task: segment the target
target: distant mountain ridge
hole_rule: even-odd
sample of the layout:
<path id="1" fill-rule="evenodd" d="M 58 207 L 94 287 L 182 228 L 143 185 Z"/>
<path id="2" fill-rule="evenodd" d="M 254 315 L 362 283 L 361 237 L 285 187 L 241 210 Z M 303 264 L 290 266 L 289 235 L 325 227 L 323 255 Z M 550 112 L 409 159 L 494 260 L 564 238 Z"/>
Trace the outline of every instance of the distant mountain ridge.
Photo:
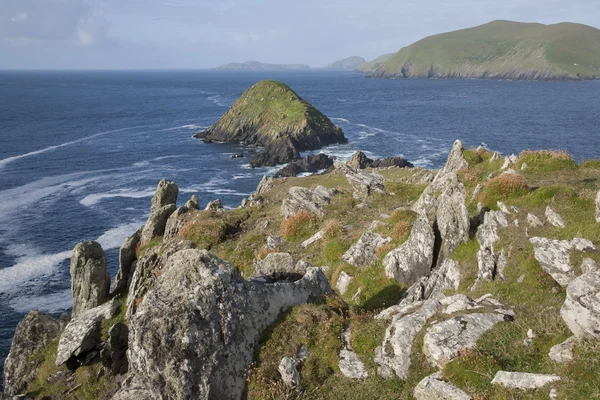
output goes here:
<path id="1" fill-rule="evenodd" d="M 325 67 L 326 69 L 351 70 L 355 70 L 367 61 L 363 58 L 358 56 L 352 56 L 335 62 L 330 64 Z"/>
<path id="2" fill-rule="evenodd" d="M 310 69 L 310 66 L 303 64 L 275 64 L 263 63 L 256 61 L 249 61 L 241 63 L 230 63 L 216 67 L 215 70 L 232 71 L 247 71 L 270 70 L 305 70 Z"/>
<path id="3" fill-rule="evenodd" d="M 494 21 L 480 26 L 427 37 L 409 46 L 403 48 L 377 67 L 362 70 L 373 77 L 401 79 L 416 78 L 469 78 L 531 80 L 565 80 L 600 79 L 600 30 L 589 26 L 571 23 L 562 23 L 551 25 L 505 21 Z"/>
<path id="4" fill-rule="evenodd" d="M 356 69 L 359 72 L 367 73 L 371 72 L 375 70 L 382 64 L 394 55 L 396 53 L 389 53 L 380 56 L 368 62 L 366 62 L 358 66 Z"/>

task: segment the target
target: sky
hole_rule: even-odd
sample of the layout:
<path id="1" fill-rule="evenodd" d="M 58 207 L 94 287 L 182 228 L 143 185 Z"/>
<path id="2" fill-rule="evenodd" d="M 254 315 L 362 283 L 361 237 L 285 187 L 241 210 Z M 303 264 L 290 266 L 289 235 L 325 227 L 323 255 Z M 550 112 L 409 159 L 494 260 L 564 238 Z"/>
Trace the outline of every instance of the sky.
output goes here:
<path id="1" fill-rule="evenodd" d="M 349 56 L 359 55 L 369 60 L 386 53 L 394 52 L 428 35 L 475 26 L 498 19 L 549 24 L 566 21 L 600 27 L 600 8 L 596 0 L 280 0 L 0 0 L 0 69 L 141 69 L 210 68 L 226 63 L 253 60 L 274 63 L 303 63 L 318 67 Z"/>

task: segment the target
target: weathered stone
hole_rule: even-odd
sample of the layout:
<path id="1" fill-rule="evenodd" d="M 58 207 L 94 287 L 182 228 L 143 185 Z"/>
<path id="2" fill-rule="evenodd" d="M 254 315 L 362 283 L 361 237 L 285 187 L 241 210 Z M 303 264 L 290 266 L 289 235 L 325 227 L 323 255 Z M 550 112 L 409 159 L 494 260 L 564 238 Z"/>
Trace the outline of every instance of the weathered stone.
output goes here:
<path id="1" fill-rule="evenodd" d="M 454 143 L 444 167 L 440 172 L 441 174 L 454 173 L 458 172 L 459 170 L 468 168 L 469 166 L 467 162 L 463 156 L 464 146 L 460 140 L 456 140 Z"/>
<path id="2" fill-rule="evenodd" d="M 491 163 L 499 159 L 500 159 L 500 154 L 497 152 L 493 152 L 493 153 L 489 161 Z"/>
<path id="3" fill-rule="evenodd" d="M 282 213 L 285 219 L 286 218 L 301 211 L 307 211 L 319 217 L 323 217 L 324 213 L 322 208 L 330 203 L 336 191 L 332 189 L 327 189 L 322 186 L 318 186 L 313 190 L 302 187 L 291 187 L 288 192 L 288 197 L 282 202 Z"/>
<path id="4" fill-rule="evenodd" d="M 263 284 L 244 280 L 234 267 L 206 251 L 194 250 L 183 250 L 170 257 L 162 275 L 156 285 L 145 297 L 130 324 L 129 345 L 128 355 L 130 376 L 115 397 L 120 400 L 147 398 L 240 399 L 245 386 L 245 373 L 253 358 L 255 349 L 262 334 L 284 312 L 294 306 L 308 302 L 321 301 L 331 289 L 326 278 L 319 269 L 312 268 L 300 279 L 294 282 L 280 282 L 273 284 Z"/>
<path id="5" fill-rule="evenodd" d="M 595 201 L 596 209 L 595 215 L 596 219 L 596 222 L 600 222 L 600 191 L 598 191 Z"/>
<path id="6" fill-rule="evenodd" d="M 498 323 L 508 320 L 507 316 L 503 314 L 488 313 L 484 314 L 472 314 L 460 316 L 441 322 L 435 324 L 425 333 L 423 351 L 432 366 L 442 368 L 450 361 L 459 355 L 459 350 L 465 350 L 475 348 L 478 338 L 492 328 Z"/>
<path id="7" fill-rule="evenodd" d="M 176 208 L 176 204 L 170 204 L 156 210 L 152 211 L 146 223 L 143 227 L 140 240 L 141 244 L 145 244 L 149 242 L 153 239 L 164 235 L 167 222 L 170 216 L 175 212 Z"/>
<path id="8" fill-rule="evenodd" d="M 585 258 L 582 262 L 580 268 L 583 274 L 595 272 L 599 269 L 595 260 L 589 258 Z"/>
<path id="9" fill-rule="evenodd" d="M 265 174 L 259 183 L 255 192 L 253 196 L 256 197 L 263 196 L 268 192 L 274 187 L 275 181 L 272 177 L 267 177 Z"/>
<path id="10" fill-rule="evenodd" d="M 442 241 L 440 251 L 437 260 L 439 266 L 456 248 L 460 243 L 469 241 L 470 223 L 469 213 L 466 207 L 465 202 L 466 193 L 463 184 L 456 180 L 450 180 L 438 198 L 437 217 L 437 224 Z"/>
<path id="11" fill-rule="evenodd" d="M 542 374 L 528 373 L 516 372 L 498 371 L 491 383 L 497 385 L 499 385 L 511 389 L 515 389 L 528 390 L 541 388 L 551 383 L 560 381 L 561 379 L 559 376 Z"/>
<path id="12" fill-rule="evenodd" d="M 460 269 L 457 261 L 446 259 L 441 266 L 434 269 L 430 276 L 424 277 L 420 279 L 409 288 L 406 295 L 399 305 L 402 307 L 414 303 L 426 300 L 430 298 L 437 293 L 442 293 L 447 289 L 458 290 L 461 279 Z"/>
<path id="13" fill-rule="evenodd" d="M 301 247 L 306 248 L 312 244 L 322 239 L 323 237 L 323 231 L 319 231 L 313 235 L 312 236 L 301 243 Z"/>
<path id="14" fill-rule="evenodd" d="M 530 213 L 528 213 L 527 218 L 528 222 L 531 227 L 538 227 L 543 225 L 542 221 L 536 216 L 534 214 Z"/>
<path id="15" fill-rule="evenodd" d="M 549 223 L 558 228 L 563 228 L 565 227 L 565 223 L 562 217 L 557 213 L 550 208 L 550 206 L 547 206 L 545 213 L 545 215 Z"/>
<path id="16" fill-rule="evenodd" d="M 483 188 L 483 184 L 479 183 L 475 188 L 472 195 L 471 200 L 474 201 L 480 193 Z"/>
<path id="17" fill-rule="evenodd" d="M 281 361 L 278 368 L 283 382 L 287 385 L 292 387 L 301 388 L 301 377 L 298 368 L 300 362 L 297 358 L 293 357 L 284 357 Z"/>
<path id="18" fill-rule="evenodd" d="M 15 332 L 10 350 L 4 364 L 4 374 L 3 378 L 5 394 L 13 396 L 24 392 L 28 384 L 37 374 L 41 363 L 34 360 L 32 357 L 38 350 L 44 347 L 58 337 L 65 325 L 65 321 L 41 314 L 36 311 L 31 311 L 18 324 Z"/>
<path id="19" fill-rule="evenodd" d="M 502 249 L 496 263 L 496 276 L 502 280 L 506 280 L 504 273 L 506 267 L 508 263 L 504 248 Z"/>
<path id="20" fill-rule="evenodd" d="M 495 217 L 495 212 L 490 211 L 484 214 L 483 223 L 480 225 L 476 235 L 480 246 L 480 248 L 477 253 L 478 267 L 478 280 L 493 280 L 496 274 L 496 256 L 494 248 L 494 244 L 499 238 L 497 231 L 498 227 Z"/>
<path id="21" fill-rule="evenodd" d="M 442 312 L 445 314 L 453 314 L 458 312 L 469 311 L 478 309 L 482 308 L 482 305 L 471 299 L 463 294 L 457 294 L 440 300 L 440 304 L 444 307 Z"/>
<path id="22" fill-rule="evenodd" d="M 267 239 L 267 246 L 268 248 L 273 250 L 277 249 L 284 244 L 284 240 L 282 237 L 278 236 L 268 236 Z"/>
<path id="23" fill-rule="evenodd" d="M 255 271 L 255 275 L 270 275 L 276 273 L 294 273 L 298 272 L 295 270 L 296 262 L 292 256 L 288 253 L 269 253 L 263 260 L 256 262 L 254 267 Z"/>
<path id="24" fill-rule="evenodd" d="M 353 155 L 351 159 L 348 163 L 348 165 L 352 168 L 357 170 L 360 169 L 364 169 L 368 167 L 371 163 L 373 160 L 368 158 L 362 151 L 356 151 Z"/>
<path id="25" fill-rule="evenodd" d="M 349 264 L 362 268 L 365 268 L 369 266 L 374 265 L 377 260 L 377 248 L 382 246 L 390 242 L 391 238 L 384 238 L 380 235 L 367 230 L 356 243 L 352 245 L 348 251 L 342 256 L 342 259 Z"/>
<path id="26" fill-rule="evenodd" d="M 73 307 L 72 312 L 73 316 L 78 315 L 103 303 L 108 297 L 111 283 L 110 276 L 107 270 L 105 253 L 99 243 L 92 241 L 78 243 L 74 249 L 71 258 L 70 268 L 71 282 L 71 289 L 73 297 Z"/>
<path id="27" fill-rule="evenodd" d="M 534 247 L 534 256 L 544 271 L 551 275 L 554 280 L 562 286 L 567 286 L 577 276 L 577 272 L 571 264 L 570 255 L 572 250 L 583 251 L 595 251 L 596 247 L 589 240 L 577 238 L 571 241 L 563 240 L 555 240 L 533 236 L 530 240 Z"/>
<path id="28" fill-rule="evenodd" d="M 132 267 L 137 257 L 136 252 L 141 239 L 141 233 L 143 228 L 140 228 L 132 235 L 125 240 L 119 251 L 119 270 L 115 279 L 114 292 L 117 293 L 127 292 L 131 281 Z"/>
<path id="29" fill-rule="evenodd" d="M 504 227 L 508 227 L 508 221 L 505 214 L 500 210 L 493 212 L 494 217 L 495 215 L 496 220 L 500 226 Z"/>
<path id="30" fill-rule="evenodd" d="M 119 322 L 111 327 L 108 332 L 108 339 L 100 353 L 102 364 L 112 375 L 120 375 L 126 373 L 128 369 L 128 365 L 127 361 L 126 352 L 128 348 L 128 335 L 129 331 L 127 325 L 121 322 Z"/>
<path id="31" fill-rule="evenodd" d="M 374 172 L 372 173 L 368 173 L 360 170 L 356 171 L 347 167 L 345 175 L 349 183 L 353 188 L 355 197 L 365 199 L 374 193 L 385 193 L 384 177 Z"/>
<path id="32" fill-rule="evenodd" d="M 178 236 L 185 223 L 183 216 L 191 211 L 195 211 L 199 210 L 199 203 L 198 199 L 196 195 L 192 195 L 190 199 L 182 206 L 178 208 L 168 217 L 164 232 L 164 240 L 169 240 Z"/>
<path id="33" fill-rule="evenodd" d="M 67 366 L 73 369 L 89 361 L 86 353 L 97 351 L 101 340 L 101 322 L 105 319 L 112 318 L 119 311 L 120 303 L 116 298 L 107 303 L 87 311 L 74 317 L 67 325 L 59 340 L 56 362 L 57 366 L 67 363 Z"/>
<path id="34" fill-rule="evenodd" d="M 294 177 L 304 173 L 317 173 L 333 167 L 334 163 L 334 158 L 322 153 L 315 155 L 308 155 L 304 158 L 294 160 L 290 162 L 276 173 L 275 178 L 289 177 Z"/>
<path id="35" fill-rule="evenodd" d="M 423 303 L 420 309 L 409 315 L 397 315 L 393 317 L 392 322 L 386 330 L 385 338 L 381 346 L 376 349 L 375 356 L 375 362 L 380 366 L 379 373 L 381 376 L 389 378 L 394 373 L 401 379 L 407 379 L 410 363 L 410 359 L 414 339 L 424 327 L 428 319 L 434 316 L 438 310 L 439 306 L 438 300 L 434 299 L 430 299 Z"/>
<path id="36" fill-rule="evenodd" d="M 155 194 L 151 202 L 151 214 L 163 208 L 168 205 L 176 204 L 178 193 L 179 192 L 178 185 L 174 182 L 170 182 L 164 179 L 159 182 Z"/>
<path id="37" fill-rule="evenodd" d="M 504 213 L 509 215 L 512 214 L 505 203 L 498 201 L 497 204 L 498 208 Z"/>
<path id="38" fill-rule="evenodd" d="M 345 377 L 353 379 L 363 379 L 368 377 L 368 373 L 363 363 L 359 358 L 357 354 L 350 350 L 346 349 L 342 349 L 339 354 L 339 365 L 340 371 Z"/>
<path id="39" fill-rule="evenodd" d="M 574 358 L 574 349 L 577 339 L 574 335 L 563 342 L 552 347 L 549 352 L 549 358 L 558 363 L 566 363 L 572 361 Z"/>
<path id="40" fill-rule="evenodd" d="M 343 270 L 340 274 L 336 283 L 336 287 L 339 291 L 343 296 L 346 292 L 351 281 L 352 281 L 353 277 L 349 275 L 344 271 Z"/>
<path id="41" fill-rule="evenodd" d="M 206 211 L 219 211 L 224 209 L 222 203 L 220 199 L 216 199 L 214 200 L 209 202 L 205 208 Z"/>
<path id="42" fill-rule="evenodd" d="M 434 232 L 428 221 L 424 217 L 419 217 L 414 224 L 409 237 L 407 241 L 399 247 L 393 250 L 385 256 L 383 263 L 387 277 L 393 278 L 400 282 L 411 285 L 416 282 L 422 277 L 427 276 L 431 273 L 433 260 L 433 254 L 435 239 Z"/>
<path id="43" fill-rule="evenodd" d="M 583 275 L 575 279 L 567 286 L 565 302 L 561 308 L 560 313 L 563 319 L 571 331 L 579 338 L 600 338 L 600 272 L 595 271 Z"/>
<path id="44" fill-rule="evenodd" d="M 435 373 L 425 378 L 418 383 L 414 390 L 413 394 L 416 400 L 470 400 L 473 398 L 449 382 L 445 382 L 441 373 Z"/>

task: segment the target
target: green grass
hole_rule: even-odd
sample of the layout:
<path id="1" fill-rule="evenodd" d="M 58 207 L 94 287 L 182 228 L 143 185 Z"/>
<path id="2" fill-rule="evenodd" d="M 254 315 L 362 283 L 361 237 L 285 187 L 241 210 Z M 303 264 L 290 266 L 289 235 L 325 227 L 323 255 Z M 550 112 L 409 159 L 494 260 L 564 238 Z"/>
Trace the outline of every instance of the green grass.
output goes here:
<path id="1" fill-rule="evenodd" d="M 163 242 L 163 237 L 158 237 L 153 239 L 136 249 L 136 256 L 138 259 L 144 256 L 147 250 L 154 247 L 160 246 Z"/>
<path id="2" fill-rule="evenodd" d="M 563 151 L 549 150 L 539 150 L 537 151 L 524 151 L 520 153 L 516 167 L 521 168 L 523 164 L 527 164 L 527 167 L 525 171 L 526 174 L 549 174 L 553 172 L 564 170 L 574 170 L 578 169 L 578 165 L 569 154 Z"/>

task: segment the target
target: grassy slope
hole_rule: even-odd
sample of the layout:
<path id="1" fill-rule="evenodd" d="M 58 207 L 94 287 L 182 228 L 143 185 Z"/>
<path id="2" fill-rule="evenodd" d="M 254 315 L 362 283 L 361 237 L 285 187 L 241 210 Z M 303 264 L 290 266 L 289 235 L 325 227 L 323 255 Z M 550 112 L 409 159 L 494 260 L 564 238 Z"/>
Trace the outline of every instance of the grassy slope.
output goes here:
<path id="1" fill-rule="evenodd" d="M 406 77 L 427 77 L 430 73 L 435 77 L 445 78 L 450 77 L 491 77 L 520 79 L 571 79 L 600 77 L 600 30 L 584 25 L 569 23 L 550 25 L 504 21 L 496 21 L 472 28 L 427 37 L 401 50 L 374 71 L 373 75 L 379 77 L 402 77 L 403 67 Z"/>
<path id="2" fill-rule="evenodd" d="M 358 66 L 356 70 L 359 72 L 368 73 L 366 72 L 371 72 L 375 71 L 378 67 L 394 55 L 396 53 L 388 53 L 390 54 L 385 54 L 378 57 L 370 61 L 365 63 Z"/>
<path id="3" fill-rule="evenodd" d="M 342 69 L 353 70 L 367 61 L 361 57 L 357 56 L 352 56 L 335 62 L 326 66 L 325 68 L 330 69 Z"/>

